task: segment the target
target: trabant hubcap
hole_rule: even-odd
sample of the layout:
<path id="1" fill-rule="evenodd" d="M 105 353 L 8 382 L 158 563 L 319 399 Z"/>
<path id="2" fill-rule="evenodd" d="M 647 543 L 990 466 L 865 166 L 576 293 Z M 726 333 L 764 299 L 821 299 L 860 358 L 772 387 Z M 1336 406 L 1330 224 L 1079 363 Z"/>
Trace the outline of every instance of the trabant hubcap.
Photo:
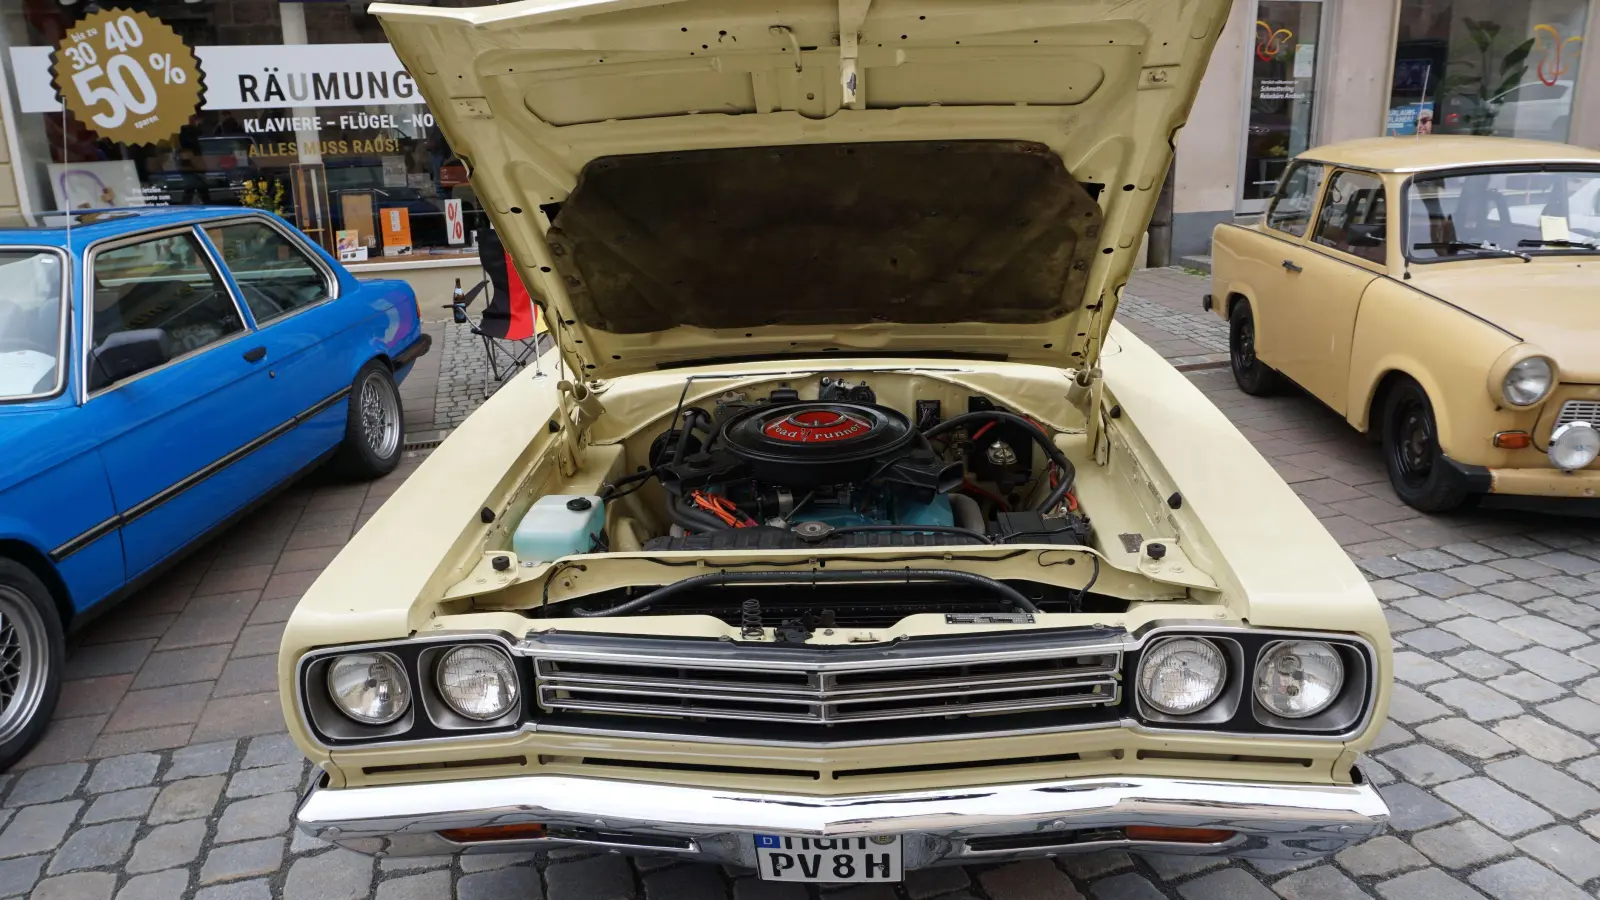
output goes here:
<path id="1" fill-rule="evenodd" d="M 1431 472 L 1436 452 L 1436 441 L 1432 419 L 1419 401 L 1411 400 L 1404 403 L 1397 412 L 1394 425 L 1396 439 L 1392 445 L 1391 453 L 1396 468 L 1409 485 L 1425 482 Z"/>

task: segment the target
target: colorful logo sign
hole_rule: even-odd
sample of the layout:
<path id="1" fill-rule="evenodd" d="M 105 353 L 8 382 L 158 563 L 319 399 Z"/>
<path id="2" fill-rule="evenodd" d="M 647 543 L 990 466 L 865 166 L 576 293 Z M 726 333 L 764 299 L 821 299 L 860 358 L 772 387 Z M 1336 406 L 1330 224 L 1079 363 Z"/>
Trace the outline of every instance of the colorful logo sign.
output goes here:
<path id="1" fill-rule="evenodd" d="M 1532 29 L 1536 48 L 1541 54 L 1537 69 L 1538 78 L 1546 86 L 1555 86 L 1562 77 L 1570 72 L 1573 64 L 1570 57 L 1577 52 L 1575 48 L 1569 52 L 1568 46 L 1582 42 L 1583 38 L 1576 35 L 1563 39 L 1559 27 L 1551 24 L 1539 24 Z"/>
<path id="2" fill-rule="evenodd" d="M 102 138 L 121 144 L 151 144 L 173 138 L 199 109 L 204 85 L 195 55 L 170 26 L 142 12 L 112 9 L 93 12 L 70 27 L 52 56 L 54 86 L 63 104 L 77 119 Z"/>
<path id="3" fill-rule="evenodd" d="M 1278 58 L 1288 46 L 1288 42 L 1293 40 L 1294 35 L 1291 30 L 1284 28 L 1274 29 L 1267 21 L 1260 20 L 1256 23 L 1257 29 L 1257 42 L 1255 51 L 1258 59 L 1264 62 L 1271 62 Z"/>

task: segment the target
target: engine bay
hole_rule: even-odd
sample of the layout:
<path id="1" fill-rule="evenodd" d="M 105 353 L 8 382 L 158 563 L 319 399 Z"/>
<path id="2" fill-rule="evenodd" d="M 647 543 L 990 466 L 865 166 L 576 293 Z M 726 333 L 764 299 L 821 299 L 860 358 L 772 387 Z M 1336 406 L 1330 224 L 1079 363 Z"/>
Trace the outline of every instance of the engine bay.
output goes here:
<path id="1" fill-rule="evenodd" d="M 656 437 L 650 447 L 648 467 L 602 492 L 601 499 L 614 500 L 655 477 L 665 493 L 670 532 L 645 541 L 645 551 L 668 551 L 919 546 L 1011 541 L 1087 545 L 1090 525 L 1071 495 L 1073 468 L 1038 423 L 974 394 L 964 410 L 946 418 L 939 400 L 919 400 L 910 412 L 882 405 L 868 381 L 822 377 L 816 399 L 803 399 L 795 388 L 775 388 L 763 396 L 728 391 L 709 408 L 692 407 L 673 414 L 674 426 Z"/>

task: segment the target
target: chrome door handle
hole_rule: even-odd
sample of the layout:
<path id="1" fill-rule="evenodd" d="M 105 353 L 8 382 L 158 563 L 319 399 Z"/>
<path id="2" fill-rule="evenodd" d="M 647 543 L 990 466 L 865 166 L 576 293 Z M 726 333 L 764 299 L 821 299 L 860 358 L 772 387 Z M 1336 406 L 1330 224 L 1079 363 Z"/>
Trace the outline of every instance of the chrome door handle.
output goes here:
<path id="1" fill-rule="evenodd" d="M 1303 271 L 1303 267 L 1295 263 L 1291 260 L 1286 259 L 1282 261 L 1282 267 L 1287 270 L 1294 273 L 1298 273 Z"/>
<path id="2" fill-rule="evenodd" d="M 264 346 L 258 346 L 247 351 L 243 354 L 243 358 L 248 362 L 254 363 L 259 361 L 266 356 L 267 351 Z"/>

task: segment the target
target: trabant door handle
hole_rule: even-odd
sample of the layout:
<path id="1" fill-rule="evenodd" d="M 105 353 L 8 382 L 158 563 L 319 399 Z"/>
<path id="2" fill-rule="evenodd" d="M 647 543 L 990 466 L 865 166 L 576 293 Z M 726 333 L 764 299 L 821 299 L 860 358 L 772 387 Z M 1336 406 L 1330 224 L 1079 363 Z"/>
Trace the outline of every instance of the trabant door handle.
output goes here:
<path id="1" fill-rule="evenodd" d="M 1303 271 L 1303 267 L 1290 260 L 1286 259 L 1282 263 L 1282 267 L 1287 270 L 1294 273 L 1298 273 Z"/>
<path id="2" fill-rule="evenodd" d="M 243 354 L 243 358 L 248 362 L 254 363 L 259 361 L 265 357 L 267 351 L 264 346 L 258 346 L 247 351 Z"/>

